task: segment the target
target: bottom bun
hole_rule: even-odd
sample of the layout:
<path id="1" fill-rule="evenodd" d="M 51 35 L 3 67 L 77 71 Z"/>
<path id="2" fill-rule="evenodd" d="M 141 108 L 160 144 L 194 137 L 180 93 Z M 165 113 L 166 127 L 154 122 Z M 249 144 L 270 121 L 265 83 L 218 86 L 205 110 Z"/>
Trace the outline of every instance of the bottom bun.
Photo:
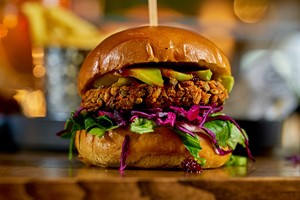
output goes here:
<path id="1" fill-rule="evenodd" d="M 125 135 L 129 135 L 130 139 L 129 155 L 126 160 L 126 167 L 139 168 L 181 168 L 181 162 L 188 157 L 192 157 L 183 144 L 177 133 L 175 133 L 172 129 L 165 127 L 159 127 L 161 128 L 156 128 L 154 132 L 142 134 L 134 133 L 125 128 L 119 128 L 108 131 L 101 138 L 87 133 L 85 130 L 76 132 L 75 145 L 79 154 L 78 158 L 87 165 L 91 165 L 105 167 L 120 167 L 120 157 L 122 149 L 122 145 Z M 216 168 L 225 164 L 228 160 L 231 154 L 223 155 L 216 154 L 213 145 L 207 136 L 203 134 L 199 134 L 200 142 L 202 149 L 199 153 L 200 158 L 206 158 L 206 165 L 202 168 Z"/>

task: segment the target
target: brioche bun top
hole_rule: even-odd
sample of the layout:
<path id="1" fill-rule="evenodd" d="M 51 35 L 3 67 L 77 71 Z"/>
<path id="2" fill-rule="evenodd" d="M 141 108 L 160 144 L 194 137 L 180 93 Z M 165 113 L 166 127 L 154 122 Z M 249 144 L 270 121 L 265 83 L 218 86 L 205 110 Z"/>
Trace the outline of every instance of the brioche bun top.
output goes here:
<path id="1" fill-rule="evenodd" d="M 114 34 L 108 37 L 104 40 L 93 50 L 87 56 L 81 67 L 78 78 L 78 90 L 80 95 L 82 95 L 87 91 L 89 86 L 95 78 L 109 72 L 133 65 L 153 62 L 156 63 L 179 63 L 184 65 L 188 64 L 200 69 L 207 68 L 213 72 L 213 78 L 222 75 L 231 75 L 231 70 L 230 65 L 226 56 L 215 44 L 204 37 L 194 32 L 179 28 L 163 26 L 142 26 L 144 27 L 131 28 Z M 168 65 L 168 68 L 172 68 L 173 65 Z"/>

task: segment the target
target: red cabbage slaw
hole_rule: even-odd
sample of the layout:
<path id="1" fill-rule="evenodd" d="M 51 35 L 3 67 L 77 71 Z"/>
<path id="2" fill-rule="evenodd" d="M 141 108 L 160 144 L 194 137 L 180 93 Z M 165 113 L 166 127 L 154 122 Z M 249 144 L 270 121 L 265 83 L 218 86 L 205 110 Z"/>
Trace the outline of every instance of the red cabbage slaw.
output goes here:
<path id="1" fill-rule="evenodd" d="M 144 111 L 131 111 L 132 116 L 131 121 L 138 117 L 146 118 L 147 119 L 152 120 L 159 126 L 170 126 L 178 129 L 194 137 L 196 132 L 200 132 L 205 134 L 209 136 L 215 148 L 217 154 L 224 155 L 231 153 L 233 149 L 224 150 L 219 146 L 216 138 L 216 134 L 209 129 L 202 125 L 206 122 L 216 120 L 218 119 L 221 120 L 229 121 L 235 125 L 240 131 L 243 135 L 247 152 L 249 158 L 253 160 L 254 159 L 250 152 L 248 139 L 245 134 L 241 128 L 231 117 L 224 115 L 219 114 L 214 116 L 213 114 L 220 112 L 224 108 L 221 106 L 217 107 L 213 105 L 194 105 L 188 110 L 183 109 L 185 108 L 179 107 L 171 106 L 168 112 L 161 109 L 148 109 Z"/>
<path id="2" fill-rule="evenodd" d="M 210 122 L 216 120 L 220 120 L 229 121 L 235 125 L 241 133 L 244 139 L 245 147 L 247 151 L 248 157 L 253 160 L 254 159 L 250 152 L 248 139 L 244 132 L 238 124 L 231 118 L 223 114 L 219 113 L 224 108 L 221 106 L 218 107 L 214 105 L 192 105 L 189 109 L 185 110 L 184 108 L 172 106 L 168 109 L 164 110 L 160 108 L 147 109 L 133 110 L 129 111 L 123 110 L 106 111 L 100 110 L 96 112 L 96 116 L 107 116 L 115 122 L 117 126 L 125 126 L 133 122 L 137 118 L 143 118 L 154 121 L 157 126 L 166 126 L 174 128 L 179 130 L 195 138 L 195 133 L 202 133 L 207 135 L 211 140 L 215 148 L 217 154 L 224 155 L 231 153 L 234 149 L 229 149 L 227 150 L 223 149 L 218 145 L 218 141 L 215 133 L 208 128 L 203 125 L 207 122 Z M 128 135 L 124 139 L 122 147 L 122 151 L 120 159 L 120 171 L 124 170 L 126 166 L 125 161 L 129 154 L 129 143 L 130 139 Z M 77 117 L 82 113 L 80 112 L 85 112 L 85 108 L 81 107 L 75 111 L 73 117 Z M 129 121 L 125 119 L 130 119 Z"/>
<path id="3" fill-rule="evenodd" d="M 126 168 L 126 160 L 129 154 L 130 148 L 129 150 L 130 143 L 130 139 L 129 135 L 125 135 L 122 145 L 122 149 L 120 159 L 120 166 L 119 170 L 122 171 Z"/>

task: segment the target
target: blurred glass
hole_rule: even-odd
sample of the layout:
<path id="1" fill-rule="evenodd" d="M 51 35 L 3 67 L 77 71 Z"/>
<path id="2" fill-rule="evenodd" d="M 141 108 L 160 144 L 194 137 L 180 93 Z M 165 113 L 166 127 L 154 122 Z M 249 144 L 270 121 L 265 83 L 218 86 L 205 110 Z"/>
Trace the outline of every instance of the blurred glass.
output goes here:
<path id="1" fill-rule="evenodd" d="M 77 91 L 77 76 L 81 65 L 88 51 L 84 51 L 73 48 L 48 47 L 45 51 L 45 64 L 47 72 L 46 77 L 46 91 L 48 115 L 53 118 L 59 120 L 63 120 L 70 116 L 70 112 L 75 110 L 80 104 L 81 99 L 80 98 Z"/>

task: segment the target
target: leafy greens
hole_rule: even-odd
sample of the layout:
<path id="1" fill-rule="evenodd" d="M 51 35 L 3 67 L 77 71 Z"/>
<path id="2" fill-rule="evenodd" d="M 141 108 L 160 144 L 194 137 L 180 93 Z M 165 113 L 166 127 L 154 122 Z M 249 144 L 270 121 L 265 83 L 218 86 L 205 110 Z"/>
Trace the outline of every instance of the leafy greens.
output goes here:
<path id="1" fill-rule="evenodd" d="M 232 152 L 238 143 L 247 149 L 248 156 L 253 159 L 248 146 L 248 138 L 246 132 L 238 126 L 236 122 L 231 118 L 221 113 L 222 107 L 202 105 L 194 105 L 187 110 L 181 107 L 175 107 L 171 106 L 169 109 L 163 110 L 159 108 L 139 110 L 124 111 L 124 110 L 110 112 L 100 110 L 96 112 L 87 112 L 84 108 L 80 108 L 73 113 L 66 123 L 63 131 L 58 134 L 64 138 L 70 138 L 69 158 L 72 158 L 72 152 L 74 144 L 76 130 L 85 130 L 89 133 L 98 137 L 102 137 L 106 131 L 117 128 L 121 126 L 129 125 L 132 132 L 142 134 L 154 132 L 155 127 L 160 126 L 166 126 L 174 129 L 177 134 L 178 134 L 184 145 L 197 162 L 204 166 L 205 162 L 205 159 L 199 157 L 199 152 L 202 148 L 197 133 L 206 134 L 211 140 L 215 147 L 217 153 L 224 155 Z M 121 157 L 123 169 L 125 165 L 125 160 L 129 153 L 122 153 Z M 125 138 L 123 143 L 127 144 L 129 140 L 128 135 L 126 140 Z M 224 149 L 229 146 L 229 150 Z M 128 152 L 128 148 L 123 148 Z"/>

